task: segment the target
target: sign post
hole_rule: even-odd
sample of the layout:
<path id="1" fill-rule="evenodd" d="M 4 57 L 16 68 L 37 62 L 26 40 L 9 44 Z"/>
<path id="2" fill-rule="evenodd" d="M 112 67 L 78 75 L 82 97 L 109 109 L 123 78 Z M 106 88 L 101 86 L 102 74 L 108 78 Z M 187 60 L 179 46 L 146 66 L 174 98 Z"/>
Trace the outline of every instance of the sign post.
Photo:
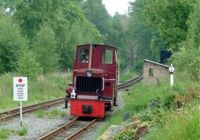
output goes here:
<path id="1" fill-rule="evenodd" d="M 16 101 L 20 101 L 20 126 L 22 126 L 22 101 L 27 101 L 28 99 L 28 82 L 27 77 L 13 77 L 13 100 Z"/>
<path id="2" fill-rule="evenodd" d="M 170 86 L 173 86 L 174 84 L 174 78 L 173 74 L 175 69 L 174 68 L 172 64 L 171 64 L 169 68 L 170 76 Z"/>

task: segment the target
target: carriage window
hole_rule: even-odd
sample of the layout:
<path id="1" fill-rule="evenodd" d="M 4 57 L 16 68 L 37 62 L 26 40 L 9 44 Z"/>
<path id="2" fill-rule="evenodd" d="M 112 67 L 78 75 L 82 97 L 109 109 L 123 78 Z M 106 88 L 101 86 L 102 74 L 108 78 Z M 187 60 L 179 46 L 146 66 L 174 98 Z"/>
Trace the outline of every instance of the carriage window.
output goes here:
<path id="1" fill-rule="evenodd" d="M 78 58 L 79 62 L 84 63 L 88 63 L 89 57 L 89 48 L 83 48 L 79 50 Z"/>
<path id="2" fill-rule="evenodd" d="M 109 50 L 105 49 L 103 53 L 103 57 L 101 58 L 103 58 L 102 62 L 104 63 L 102 64 L 112 64 L 113 55 L 113 51 L 111 50 Z"/>

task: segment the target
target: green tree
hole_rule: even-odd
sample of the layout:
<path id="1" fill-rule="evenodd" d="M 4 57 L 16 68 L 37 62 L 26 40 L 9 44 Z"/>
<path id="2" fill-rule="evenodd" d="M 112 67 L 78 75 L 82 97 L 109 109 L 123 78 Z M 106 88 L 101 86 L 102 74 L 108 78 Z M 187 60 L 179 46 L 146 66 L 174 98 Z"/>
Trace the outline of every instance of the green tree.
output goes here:
<path id="1" fill-rule="evenodd" d="M 98 31 L 86 18 L 80 6 L 81 0 L 68 1 L 64 0 L 35 0 L 31 1 L 23 0 L 17 5 L 17 10 L 15 14 L 15 18 L 19 23 L 21 27 L 24 34 L 30 39 L 31 43 L 34 43 L 34 39 L 37 38 L 36 35 L 44 25 L 48 25 L 55 33 L 55 38 L 57 42 L 57 50 L 58 54 L 59 66 L 62 70 L 66 70 L 67 68 L 71 67 L 73 59 L 74 51 L 74 47 L 78 44 L 82 43 L 95 41 L 100 42 L 101 36 Z"/>
<path id="2" fill-rule="evenodd" d="M 37 61 L 41 66 L 44 74 L 49 73 L 47 72 L 52 72 L 56 70 L 58 65 L 58 55 L 56 50 L 57 48 L 57 43 L 55 39 L 55 34 L 52 29 L 47 26 L 44 27 L 43 26 L 39 32 L 38 32 L 35 40 L 33 44 L 33 48 L 35 57 Z"/>
<path id="3" fill-rule="evenodd" d="M 141 70 L 137 68 L 141 68 L 143 63 L 142 64 L 144 58 L 147 58 L 153 60 L 154 60 L 158 59 L 153 56 L 159 55 L 155 52 L 156 49 L 152 47 L 154 45 L 151 45 L 153 40 L 152 36 L 156 34 L 156 33 L 155 29 L 147 25 L 144 20 L 143 12 L 145 8 L 145 3 L 144 5 L 145 0 L 136 0 L 135 2 L 131 3 L 130 8 L 129 14 L 128 29 L 126 33 L 127 34 L 126 38 L 127 38 L 127 51 L 128 62 L 127 60 L 128 69 L 130 69 L 134 66 L 139 70 Z"/>
<path id="4" fill-rule="evenodd" d="M 84 12 L 88 20 L 95 25 L 95 26 L 103 36 L 104 37 L 104 41 L 106 44 L 108 40 L 109 41 L 110 32 L 111 18 L 106 10 L 105 6 L 102 4 L 102 0 L 87 0 L 83 2 L 82 5 Z"/>
<path id="5" fill-rule="evenodd" d="M 124 67 L 124 63 L 123 65 L 122 63 L 126 62 L 126 52 L 125 46 L 127 46 L 126 41 L 126 37 L 125 30 L 127 29 L 127 25 L 128 17 L 124 15 L 119 15 L 117 12 L 114 17 L 111 17 L 108 13 L 105 7 L 105 5 L 103 5 L 102 0 L 84 0 L 82 4 L 83 9 L 87 18 L 99 31 L 103 37 L 102 43 L 104 43 L 118 48 L 118 54 L 120 62 L 120 67 Z"/>
<path id="6" fill-rule="evenodd" d="M 17 5 L 17 9 L 15 15 L 14 15 L 21 27 L 24 34 L 31 40 L 33 39 L 36 34 L 40 29 L 40 27 L 47 23 L 52 26 L 56 25 L 57 17 L 59 20 L 59 15 L 62 14 L 59 9 L 60 9 L 60 6 L 63 5 L 64 0 L 33 0 L 29 1 L 25 0 L 21 0 Z"/>
<path id="7" fill-rule="evenodd" d="M 196 1 L 198 2 L 194 4 L 194 10 L 190 15 L 189 22 L 188 20 L 189 25 L 189 29 L 186 41 L 183 43 L 183 47 L 181 48 L 179 52 L 175 53 L 173 57 L 173 61 L 178 70 L 184 72 L 185 75 L 189 75 L 192 80 L 194 80 L 199 81 L 200 79 L 200 14 L 199 16 L 200 9 L 199 4 L 200 6 L 200 1 Z"/>
<path id="8" fill-rule="evenodd" d="M 85 16 L 80 6 L 80 2 L 74 1 L 67 1 L 65 7 L 63 7 L 63 13 L 65 20 L 66 18 L 68 22 L 68 26 L 63 26 L 63 28 L 57 28 L 60 30 L 56 30 L 56 36 L 60 36 L 59 39 L 59 43 L 60 49 L 59 47 L 60 57 L 59 61 L 61 69 L 66 70 L 67 68 L 71 68 L 73 62 L 75 46 L 77 46 L 77 44 L 94 43 L 98 43 L 102 42 L 102 37 L 99 32 L 95 27 L 95 26 L 88 21 Z"/>
<path id="9" fill-rule="evenodd" d="M 28 42 L 20 33 L 20 29 L 18 25 L 14 23 L 10 16 L 1 16 L 0 23 L 0 74 L 3 73 L 12 71 L 16 70 L 17 66 L 17 62 L 21 53 L 21 52 L 23 49 L 23 48 L 28 46 Z"/>
<path id="10" fill-rule="evenodd" d="M 187 21 L 189 16 L 192 9 L 191 2 L 192 4 L 193 0 L 177 0 L 173 1 L 169 0 L 148 0 L 144 1 L 144 8 L 143 12 L 144 20 L 147 25 L 156 29 L 160 36 L 160 40 L 165 48 L 176 50 L 177 50 L 180 43 L 186 39 L 188 28 Z"/>
<path id="11" fill-rule="evenodd" d="M 133 49 L 135 52 L 129 56 L 136 56 L 132 59 L 136 59 L 136 63 L 141 61 L 145 58 L 147 58 L 155 61 L 159 61 L 159 56 L 160 50 L 164 49 L 167 50 L 178 51 L 181 46 L 180 44 L 186 39 L 188 28 L 187 20 L 192 9 L 191 3 L 193 3 L 193 0 L 178 0 L 174 1 L 168 0 L 137 0 L 131 3 L 129 11 L 129 17 L 130 15 L 128 30 L 127 35 L 129 50 Z"/>
<path id="12" fill-rule="evenodd" d="M 39 74 L 41 73 L 42 69 L 39 64 L 38 61 L 37 63 L 34 55 L 32 51 L 30 49 L 29 51 L 27 47 L 26 50 L 25 48 L 19 58 L 18 63 L 18 65 L 17 72 L 22 75 L 32 79 L 36 78 L 38 75 Z"/>

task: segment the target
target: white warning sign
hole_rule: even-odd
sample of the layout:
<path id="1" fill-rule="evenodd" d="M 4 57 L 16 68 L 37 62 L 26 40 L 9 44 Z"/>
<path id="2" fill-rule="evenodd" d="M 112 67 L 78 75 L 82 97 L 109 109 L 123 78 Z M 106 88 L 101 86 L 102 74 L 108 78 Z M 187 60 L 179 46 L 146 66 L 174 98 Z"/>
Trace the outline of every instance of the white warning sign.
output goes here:
<path id="1" fill-rule="evenodd" d="M 13 77 L 13 100 L 16 101 L 27 101 L 28 99 L 28 82 L 27 77 Z"/>

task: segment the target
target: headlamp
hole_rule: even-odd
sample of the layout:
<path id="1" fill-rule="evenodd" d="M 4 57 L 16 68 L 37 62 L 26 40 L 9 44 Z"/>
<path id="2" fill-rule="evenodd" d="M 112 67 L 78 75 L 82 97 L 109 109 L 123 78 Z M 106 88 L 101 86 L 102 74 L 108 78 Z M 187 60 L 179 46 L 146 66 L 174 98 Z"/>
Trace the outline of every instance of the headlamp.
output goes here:
<path id="1" fill-rule="evenodd" d="M 87 70 L 86 73 L 87 77 L 92 77 L 92 71 L 91 70 Z"/>

